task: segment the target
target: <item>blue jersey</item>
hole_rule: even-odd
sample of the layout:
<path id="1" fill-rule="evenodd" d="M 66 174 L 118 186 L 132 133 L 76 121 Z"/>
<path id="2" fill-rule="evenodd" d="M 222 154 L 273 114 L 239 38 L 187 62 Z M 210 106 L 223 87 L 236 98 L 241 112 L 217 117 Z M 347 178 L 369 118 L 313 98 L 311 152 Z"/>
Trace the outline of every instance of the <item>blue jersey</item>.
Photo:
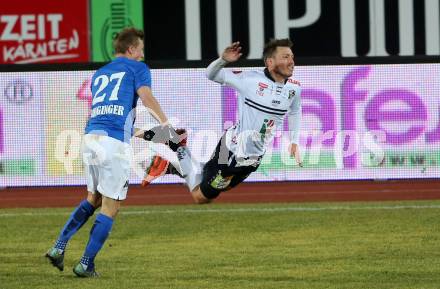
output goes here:
<path id="1" fill-rule="evenodd" d="M 142 86 L 146 86 L 151 87 L 151 75 L 149 69 L 145 63 L 140 62 L 123 57 L 118 57 L 108 64 L 96 71 L 92 78 L 91 84 L 91 88 L 93 99 L 92 101 L 91 114 L 85 129 L 85 133 L 107 135 L 118 140 L 129 143 L 133 133 L 133 126 L 135 119 L 135 109 L 138 99 L 137 90 Z"/>

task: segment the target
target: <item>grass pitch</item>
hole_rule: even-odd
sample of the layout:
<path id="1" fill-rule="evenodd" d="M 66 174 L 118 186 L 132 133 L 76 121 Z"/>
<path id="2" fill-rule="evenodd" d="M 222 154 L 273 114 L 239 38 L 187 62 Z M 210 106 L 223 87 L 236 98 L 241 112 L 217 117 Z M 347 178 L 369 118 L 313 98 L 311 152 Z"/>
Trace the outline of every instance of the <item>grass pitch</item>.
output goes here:
<path id="1" fill-rule="evenodd" d="M 95 289 L 128 288 L 291 288 L 351 288 L 418 288 L 440 288 L 440 201 L 424 202 L 340 203 L 231 205 L 124 207 L 117 219 L 110 236 L 96 260 L 96 268 L 102 277 L 95 279 L 80 279 L 73 276 L 72 267 L 82 255 L 93 220 L 89 221 L 70 242 L 67 249 L 64 272 L 59 272 L 46 261 L 43 255 L 52 244 L 72 209 L 0 209 L 0 289 L 34 288 L 91 288 Z"/>

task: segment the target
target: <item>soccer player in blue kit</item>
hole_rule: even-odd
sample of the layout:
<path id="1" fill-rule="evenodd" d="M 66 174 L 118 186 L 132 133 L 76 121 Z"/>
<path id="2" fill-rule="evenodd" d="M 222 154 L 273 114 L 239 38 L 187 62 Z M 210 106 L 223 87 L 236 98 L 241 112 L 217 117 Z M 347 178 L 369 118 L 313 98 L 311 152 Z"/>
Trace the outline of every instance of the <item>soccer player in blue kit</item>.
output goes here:
<path id="1" fill-rule="evenodd" d="M 71 214 L 54 245 L 45 255 L 53 265 L 63 272 L 65 250 L 69 240 L 84 224 L 94 213 L 97 208 L 101 207 L 90 233 L 89 240 L 82 257 L 72 270 L 78 277 L 97 277 L 94 261 L 97 254 L 102 247 L 110 232 L 121 203 L 126 198 L 130 171 L 131 153 L 130 140 L 133 135 L 151 140 L 152 132 L 133 128 L 134 121 L 136 116 L 136 105 L 139 97 L 142 103 L 161 124 L 163 128 L 175 131 L 167 124 L 168 120 L 151 91 L 151 77 L 149 69 L 146 64 L 140 61 L 144 56 L 143 32 L 134 28 L 125 28 L 114 38 L 115 59 L 95 72 L 92 78 L 91 89 L 93 98 L 91 114 L 85 129 L 85 133 L 82 145 L 82 154 L 87 182 L 88 195 Z"/>

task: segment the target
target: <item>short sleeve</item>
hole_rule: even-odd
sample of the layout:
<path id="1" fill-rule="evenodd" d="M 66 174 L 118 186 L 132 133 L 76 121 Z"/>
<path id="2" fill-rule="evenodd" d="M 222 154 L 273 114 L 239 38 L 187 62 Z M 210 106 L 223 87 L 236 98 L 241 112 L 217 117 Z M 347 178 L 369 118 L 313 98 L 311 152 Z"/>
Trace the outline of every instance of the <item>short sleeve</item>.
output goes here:
<path id="1" fill-rule="evenodd" d="M 135 87 L 137 91 L 140 87 L 145 86 L 151 87 L 151 75 L 149 67 L 144 63 L 139 63 L 135 72 Z"/>

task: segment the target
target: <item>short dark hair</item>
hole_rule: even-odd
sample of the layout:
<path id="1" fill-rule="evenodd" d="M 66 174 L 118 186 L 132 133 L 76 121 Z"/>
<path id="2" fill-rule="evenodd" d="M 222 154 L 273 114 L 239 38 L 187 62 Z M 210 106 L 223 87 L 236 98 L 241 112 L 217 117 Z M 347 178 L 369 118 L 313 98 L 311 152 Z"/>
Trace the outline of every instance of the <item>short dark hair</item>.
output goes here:
<path id="1" fill-rule="evenodd" d="M 283 39 L 270 39 L 270 41 L 265 44 L 263 51 L 263 59 L 265 63 L 266 61 L 266 59 L 272 56 L 278 47 L 287 47 L 292 48 L 293 46 L 293 44 L 291 40 L 287 38 Z"/>
<path id="2" fill-rule="evenodd" d="M 129 28 L 125 28 L 117 34 L 116 35 L 113 41 L 113 45 L 115 50 L 115 53 L 125 53 L 128 49 L 129 47 L 133 45 L 137 45 L 138 41 L 138 39 L 143 40 L 144 38 L 144 32 L 133 27 L 127 27 Z"/>

